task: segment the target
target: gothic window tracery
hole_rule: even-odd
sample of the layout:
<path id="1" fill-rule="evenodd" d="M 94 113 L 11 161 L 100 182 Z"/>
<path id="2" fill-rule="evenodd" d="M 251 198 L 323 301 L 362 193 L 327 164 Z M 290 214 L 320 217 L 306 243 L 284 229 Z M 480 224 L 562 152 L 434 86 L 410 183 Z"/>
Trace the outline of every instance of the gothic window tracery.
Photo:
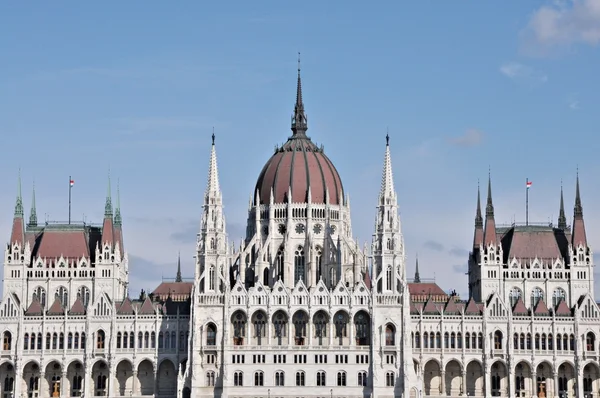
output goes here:
<path id="1" fill-rule="evenodd" d="M 522 293 L 520 289 L 516 287 L 513 287 L 510 292 L 510 299 L 511 307 L 514 307 L 519 299 L 521 297 Z"/>
<path id="2" fill-rule="evenodd" d="M 44 288 L 40 286 L 38 286 L 34 291 L 33 296 L 33 300 L 35 300 L 39 301 L 43 308 L 44 305 L 45 307 L 46 301 L 46 292 Z"/>
<path id="3" fill-rule="evenodd" d="M 315 282 L 317 282 L 321 279 L 322 275 L 322 249 L 320 246 L 316 246 L 316 277 Z"/>
<path id="4" fill-rule="evenodd" d="M 273 320 L 274 334 L 277 341 L 277 345 L 283 345 L 283 339 L 286 335 L 287 323 L 287 316 L 283 312 L 279 311 L 274 315 Z"/>
<path id="5" fill-rule="evenodd" d="M 306 336 L 307 314 L 303 311 L 297 311 L 293 316 L 292 320 L 295 330 L 294 337 L 295 335 L 295 345 L 304 345 L 304 341 Z"/>
<path id="6" fill-rule="evenodd" d="M 340 311 L 335 314 L 334 320 L 335 332 L 335 337 L 338 341 L 338 345 L 343 345 L 343 338 L 347 337 L 348 315 L 344 311 Z"/>
<path id="7" fill-rule="evenodd" d="M 209 281 L 209 285 L 208 289 L 211 291 L 214 291 L 215 287 L 215 270 L 214 265 L 211 265 L 209 268 L 209 275 L 208 277 Z"/>
<path id="8" fill-rule="evenodd" d="M 276 265 L 277 279 L 283 281 L 284 279 L 284 259 L 283 246 L 281 246 L 278 251 L 277 253 L 276 260 Z"/>
<path id="9" fill-rule="evenodd" d="M 387 266 L 386 275 L 386 290 L 391 291 L 392 291 L 393 287 L 392 267 L 393 266 L 389 265 Z"/>
<path id="10" fill-rule="evenodd" d="M 85 286 L 83 286 L 78 289 L 77 296 L 82 301 L 83 305 L 87 308 L 88 305 L 90 300 L 90 290 Z"/>
<path id="11" fill-rule="evenodd" d="M 315 336 L 317 339 L 319 345 L 323 345 L 323 338 L 327 336 L 328 317 L 324 312 L 320 311 L 316 314 L 315 314 L 313 322 L 315 327 Z"/>
<path id="12" fill-rule="evenodd" d="M 561 288 L 557 288 L 553 293 L 553 307 L 556 308 L 560 302 L 565 300 L 566 299 L 566 295 L 565 291 Z"/>
<path id="13" fill-rule="evenodd" d="M 266 336 L 266 317 L 261 310 L 253 315 L 254 336 L 256 340 L 257 345 L 262 345 L 262 338 Z"/>
<path id="14" fill-rule="evenodd" d="M 297 284 L 301 280 L 305 280 L 305 255 L 304 250 L 302 246 L 298 246 L 295 252 L 294 265 L 294 284 Z"/>
<path id="15" fill-rule="evenodd" d="M 58 288 L 56 292 L 55 297 L 59 299 L 63 307 L 66 307 L 68 304 L 68 293 L 66 288 L 62 286 Z"/>
<path id="16" fill-rule="evenodd" d="M 536 306 L 539 302 L 541 300 L 543 300 L 544 296 L 543 292 L 539 287 L 535 287 L 537 288 L 534 288 L 531 294 L 532 306 Z"/>
<path id="17" fill-rule="evenodd" d="M 234 344 L 235 345 L 242 345 L 246 332 L 246 325 L 247 321 L 244 312 L 238 311 L 232 315 L 232 320 Z"/>
<path id="18" fill-rule="evenodd" d="M 357 345 L 368 345 L 370 337 L 370 319 L 368 314 L 363 311 L 360 311 L 355 315 L 354 320 L 356 331 L 355 335 L 356 337 L 356 341 Z"/>

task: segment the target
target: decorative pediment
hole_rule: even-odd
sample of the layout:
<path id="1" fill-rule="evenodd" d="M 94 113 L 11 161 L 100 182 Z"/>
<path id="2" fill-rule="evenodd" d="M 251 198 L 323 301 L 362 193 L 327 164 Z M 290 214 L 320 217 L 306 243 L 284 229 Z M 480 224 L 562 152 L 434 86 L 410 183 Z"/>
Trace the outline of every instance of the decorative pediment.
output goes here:
<path id="1" fill-rule="evenodd" d="M 349 292 L 342 280 L 341 279 L 331 293 L 334 306 L 335 305 L 347 305 L 347 301 L 349 296 Z"/>
<path id="2" fill-rule="evenodd" d="M 278 280 L 274 285 L 271 291 L 271 296 L 270 300 L 271 304 L 276 306 L 280 305 L 287 306 L 288 302 L 288 298 L 289 296 L 288 291 L 282 281 Z"/>
<path id="3" fill-rule="evenodd" d="M 481 314 L 481 310 L 479 306 L 471 296 L 466 306 L 464 311 L 465 315 L 479 315 Z"/>
<path id="4" fill-rule="evenodd" d="M 320 305 L 325 306 L 329 306 L 329 300 L 330 296 L 329 291 L 327 287 L 321 278 L 315 287 L 314 287 L 312 296 L 313 298 L 313 304 L 318 306 Z"/>
<path id="5" fill-rule="evenodd" d="M 488 315 L 492 317 L 507 317 L 509 312 L 508 308 L 500 296 L 495 292 L 488 298 L 486 305 L 486 310 L 488 311 Z"/>
<path id="6" fill-rule="evenodd" d="M 532 264 L 532 268 L 534 269 L 538 269 L 541 268 L 541 262 L 537 257 L 533 260 Z"/>
<path id="7" fill-rule="evenodd" d="M 520 268 L 520 263 L 514 255 L 510 263 L 510 268 Z"/>
<path id="8" fill-rule="evenodd" d="M 424 315 L 439 315 L 440 311 L 434 302 L 430 297 L 425 304 L 422 311 Z"/>
<path id="9" fill-rule="evenodd" d="M 97 317 L 104 317 L 111 316 L 114 309 L 114 305 L 108 296 L 105 292 L 100 292 L 97 296 L 92 307 L 93 309 L 93 315 Z"/>
<path id="10" fill-rule="evenodd" d="M 292 303 L 295 305 L 303 305 L 308 304 L 308 290 L 302 280 L 299 280 L 296 284 L 293 290 L 291 295 L 292 299 Z"/>
<path id="11" fill-rule="evenodd" d="M 20 306 L 20 301 L 16 295 L 12 292 L 7 292 L 0 303 L 0 318 L 16 318 L 21 314 L 22 310 Z"/>
<path id="12" fill-rule="evenodd" d="M 267 291 L 261 281 L 257 281 L 254 287 L 251 287 L 248 292 L 248 296 L 254 305 L 267 305 L 269 295 Z"/>
<path id="13" fill-rule="evenodd" d="M 598 319 L 600 315 L 600 311 L 597 304 L 593 299 L 589 293 L 585 293 L 578 302 L 578 306 L 577 310 L 581 318 L 592 319 Z"/>

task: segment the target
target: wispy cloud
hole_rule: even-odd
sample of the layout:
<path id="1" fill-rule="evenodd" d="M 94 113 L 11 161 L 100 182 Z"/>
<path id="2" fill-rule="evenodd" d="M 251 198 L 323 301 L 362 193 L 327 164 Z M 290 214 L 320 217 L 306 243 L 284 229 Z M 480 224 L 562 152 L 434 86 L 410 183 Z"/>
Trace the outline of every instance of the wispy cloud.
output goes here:
<path id="1" fill-rule="evenodd" d="M 508 62 L 501 65 L 499 69 L 502 74 L 511 79 L 516 80 L 521 80 L 525 81 L 532 82 L 544 83 L 548 81 L 548 77 L 545 73 L 538 71 L 531 67 L 517 62 Z"/>
<path id="2" fill-rule="evenodd" d="M 426 248 L 439 252 L 444 251 L 444 245 L 439 242 L 430 240 L 428 241 L 427 241 L 422 245 Z"/>
<path id="3" fill-rule="evenodd" d="M 585 44 L 594 46 L 600 44 L 600 0 L 568 0 L 545 4 L 534 12 L 522 33 L 524 48 L 531 55 L 546 55 L 549 51 L 567 47 L 576 44 Z"/>
<path id="4" fill-rule="evenodd" d="M 580 103 L 577 97 L 577 95 L 573 94 L 567 98 L 567 104 L 569 109 L 574 110 L 578 110 L 580 106 Z"/>
<path id="5" fill-rule="evenodd" d="M 478 129 L 467 129 L 463 135 L 458 136 L 450 138 L 449 141 L 451 144 L 462 147 L 470 147 L 477 146 L 481 144 L 485 135 L 484 132 Z"/>

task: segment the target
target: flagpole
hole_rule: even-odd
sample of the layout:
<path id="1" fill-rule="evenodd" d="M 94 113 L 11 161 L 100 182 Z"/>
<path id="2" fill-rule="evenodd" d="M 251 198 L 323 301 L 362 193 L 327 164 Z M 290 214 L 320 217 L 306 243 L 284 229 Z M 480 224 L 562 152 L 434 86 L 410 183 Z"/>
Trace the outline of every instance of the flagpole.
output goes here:
<path id="1" fill-rule="evenodd" d="M 68 218 L 68 224 L 71 224 L 71 195 L 72 183 L 71 185 L 72 178 L 73 177 L 69 176 L 69 201 Z"/>
<path id="2" fill-rule="evenodd" d="M 527 177 L 526 180 L 526 226 L 528 226 L 528 199 L 529 185 L 529 181 Z"/>

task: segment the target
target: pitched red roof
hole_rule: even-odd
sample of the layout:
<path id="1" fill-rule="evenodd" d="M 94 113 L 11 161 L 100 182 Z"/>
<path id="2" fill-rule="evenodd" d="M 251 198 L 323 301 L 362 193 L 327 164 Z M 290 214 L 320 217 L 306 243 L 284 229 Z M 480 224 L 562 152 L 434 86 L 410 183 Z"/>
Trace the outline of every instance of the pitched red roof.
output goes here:
<path id="1" fill-rule="evenodd" d="M 510 262 L 513 258 L 522 259 L 551 259 L 562 258 L 562 256 L 554 229 L 549 226 L 514 226 L 511 237 L 509 232 L 504 236 L 508 239 L 503 241 L 503 246 L 508 247 L 508 258 Z"/>
<path id="2" fill-rule="evenodd" d="M 134 311 L 131 300 L 127 297 L 121 304 L 116 312 L 120 315 L 133 315 Z"/>
<path id="3" fill-rule="evenodd" d="M 79 258 L 84 257 L 89 258 L 89 251 L 87 238 L 84 230 L 70 230 L 50 229 L 43 232 L 39 246 L 36 255 L 42 258 L 59 258 L 62 256 L 65 258 Z"/>
<path id="4" fill-rule="evenodd" d="M 517 302 L 513 308 L 513 315 L 528 315 L 529 312 L 524 303 L 521 297 L 520 296 Z"/>
<path id="5" fill-rule="evenodd" d="M 437 307 L 431 298 L 426 302 L 426 303 L 423 309 L 423 313 L 426 314 L 439 314 L 439 311 Z"/>
<path id="6" fill-rule="evenodd" d="M 60 299 L 57 297 L 49 309 L 47 313 L 49 315 L 62 315 L 64 314 L 64 310 L 61 303 Z"/>
<path id="7" fill-rule="evenodd" d="M 468 315 L 480 315 L 481 311 L 479 307 L 472 297 L 469 300 L 465 309 L 465 314 Z"/>
<path id="8" fill-rule="evenodd" d="M 31 303 L 27 310 L 26 309 L 25 315 L 34 316 L 41 316 L 43 313 L 43 309 L 41 304 L 38 299 L 34 299 Z"/>
<path id="9" fill-rule="evenodd" d="M 193 282 L 163 282 L 151 293 L 155 296 L 159 296 L 178 295 L 185 295 L 190 296 L 193 286 Z"/>
<path id="10" fill-rule="evenodd" d="M 103 222 L 102 233 L 102 245 L 106 244 L 104 243 L 114 244 L 114 235 L 113 222 L 112 217 L 105 217 Z"/>
<path id="11" fill-rule="evenodd" d="M 85 308 L 81 299 L 82 298 L 77 298 L 73 305 L 69 311 L 70 316 L 71 315 L 84 315 L 85 313 Z"/>
<path id="12" fill-rule="evenodd" d="M 537 315 L 549 315 L 549 312 L 548 308 L 543 299 L 540 299 L 536 306 L 534 310 L 534 314 Z"/>
<path id="13" fill-rule="evenodd" d="M 25 227 L 24 221 L 22 217 L 17 216 L 13 219 L 13 223 L 11 235 L 11 239 L 10 243 L 19 243 L 23 249 L 25 241 L 25 230 L 24 225 Z"/>
<path id="14" fill-rule="evenodd" d="M 369 289 L 371 289 L 372 285 L 370 274 L 368 270 L 365 272 L 363 280 L 365 284 L 365 286 Z"/>
<path id="15" fill-rule="evenodd" d="M 413 314 L 419 314 L 421 309 L 422 309 L 422 303 L 418 303 L 412 302 L 410 304 L 410 313 Z"/>
<path id="16" fill-rule="evenodd" d="M 572 314 L 571 310 L 568 306 L 565 300 L 560 300 L 560 301 L 558 305 L 555 310 L 555 314 L 558 316 L 571 316 Z"/>
<path id="17" fill-rule="evenodd" d="M 435 283 L 408 283 L 409 291 L 411 295 L 448 295 L 445 291 Z"/>
<path id="18" fill-rule="evenodd" d="M 460 310 L 458 306 L 454 297 L 450 297 L 445 306 L 444 311 L 445 314 L 459 314 Z"/>
<path id="19" fill-rule="evenodd" d="M 149 298 L 147 296 L 146 298 L 141 306 L 138 311 L 138 314 L 143 315 L 151 315 L 155 314 L 155 310 L 153 305 Z"/>

